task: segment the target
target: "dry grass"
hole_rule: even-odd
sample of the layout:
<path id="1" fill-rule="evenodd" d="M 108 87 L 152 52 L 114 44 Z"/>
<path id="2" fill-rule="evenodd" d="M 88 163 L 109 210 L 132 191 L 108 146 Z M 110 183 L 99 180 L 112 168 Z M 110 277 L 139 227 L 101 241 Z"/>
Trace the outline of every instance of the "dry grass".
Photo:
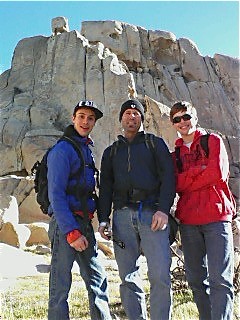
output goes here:
<path id="1" fill-rule="evenodd" d="M 43 274 L 39 276 L 27 277 L 19 278 L 13 288 L 2 295 L 2 308 L 1 319 L 8 320 L 22 319 L 27 320 L 43 320 L 47 319 L 48 283 L 48 274 Z M 73 284 L 70 293 L 69 301 L 70 309 L 70 315 L 71 319 L 80 320 L 89 320 L 88 304 L 87 293 L 82 280 L 78 275 L 74 274 L 73 279 Z M 188 291 L 185 295 L 174 296 L 174 305 L 173 320 L 190 319 L 194 320 L 197 319 L 197 312 L 195 306 L 191 301 L 191 295 Z M 122 320 L 127 320 L 120 302 L 119 291 L 119 278 L 116 270 L 111 270 L 108 267 L 109 281 L 110 309 L 114 313 Z M 148 299 L 149 287 L 146 285 L 147 300 Z"/>
<path id="2" fill-rule="evenodd" d="M 0 313 L 0 320 L 10 320 L 20 319 L 27 320 L 43 320 L 47 319 L 48 289 L 48 274 L 40 274 L 36 276 L 19 277 L 13 287 L 1 294 Z M 73 275 L 73 284 L 71 289 L 69 298 L 70 314 L 70 319 L 81 320 L 89 320 L 89 314 L 87 292 L 84 283 L 79 275 L 75 273 Z M 185 290 L 179 293 L 174 292 L 173 299 L 173 311 L 172 320 L 198 320 L 198 313 L 195 305 L 192 300 L 192 295 L 190 290 Z M 111 263 L 105 267 L 108 275 L 110 303 L 111 312 L 115 313 L 121 320 L 127 320 L 120 301 L 119 290 L 119 285 L 120 281 L 117 269 Z M 142 277 L 143 277 L 147 300 L 147 304 L 149 309 L 149 284 L 147 278 L 146 272 L 143 271 Z M 234 320 L 240 320 L 237 316 L 239 310 L 236 302 Z M 111 262 L 110 258 L 107 259 Z"/>

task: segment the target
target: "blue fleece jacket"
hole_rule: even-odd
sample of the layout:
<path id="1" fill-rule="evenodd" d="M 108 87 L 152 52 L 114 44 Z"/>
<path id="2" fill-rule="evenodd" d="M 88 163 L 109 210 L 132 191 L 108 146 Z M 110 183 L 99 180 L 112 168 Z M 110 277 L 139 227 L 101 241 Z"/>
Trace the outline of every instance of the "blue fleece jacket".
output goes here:
<path id="1" fill-rule="evenodd" d="M 79 170 L 81 163 L 81 161 L 73 146 L 68 141 L 60 141 L 50 151 L 47 159 L 48 173 L 48 194 L 51 205 L 50 204 L 49 213 L 53 213 L 55 217 L 61 232 L 67 234 L 76 229 L 80 230 L 79 222 L 77 222 L 73 212 L 76 211 L 82 211 L 81 200 L 77 199 L 75 195 L 67 193 L 69 188 L 85 188 L 91 193 L 95 188 L 95 183 L 94 170 L 92 166 L 93 160 L 92 153 L 89 147 L 89 143 L 92 144 L 89 138 L 81 137 L 75 130 L 71 124 L 65 131 L 64 134 L 75 140 L 81 148 L 85 161 L 85 169 L 81 171 L 81 175 L 79 178 Z M 96 210 L 96 203 L 90 196 L 87 201 L 88 209 L 91 214 Z"/>

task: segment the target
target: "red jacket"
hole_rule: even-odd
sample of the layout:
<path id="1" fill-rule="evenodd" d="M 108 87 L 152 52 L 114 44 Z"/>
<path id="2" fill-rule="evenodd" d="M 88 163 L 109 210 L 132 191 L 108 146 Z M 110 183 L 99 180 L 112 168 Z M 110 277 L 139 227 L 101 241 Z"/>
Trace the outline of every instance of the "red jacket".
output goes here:
<path id="1" fill-rule="evenodd" d="M 222 138 L 215 134 L 211 134 L 208 141 L 209 154 L 208 158 L 204 155 L 204 151 L 200 145 L 200 136 L 206 134 L 205 130 L 198 129 L 195 133 L 190 149 L 184 145 L 181 138 L 176 140 L 176 146 L 180 146 L 180 156 L 183 166 L 183 172 L 179 173 L 176 166 L 175 155 L 174 151 L 172 155 L 174 160 L 176 176 L 176 190 L 179 196 L 176 212 L 176 217 L 184 224 L 205 224 L 218 221 L 231 221 L 235 211 L 235 201 L 229 189 L 228 183 L 229 171 L 229 167 L 228 156 Z"/>

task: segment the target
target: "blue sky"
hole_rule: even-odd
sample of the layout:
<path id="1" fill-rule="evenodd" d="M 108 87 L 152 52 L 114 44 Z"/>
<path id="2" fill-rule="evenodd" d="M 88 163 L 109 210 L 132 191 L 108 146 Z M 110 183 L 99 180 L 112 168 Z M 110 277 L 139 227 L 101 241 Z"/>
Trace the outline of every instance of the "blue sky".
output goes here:
<path id="1" fill-rule="evenodd" d="M 17 44 L 21 39 L 38 35 L 51 36 L 51 19 L 58 16 L 64 16 L 68 18 L 70 30 L 80 30 L 81 21 L 104 20 L 116 20 L 140 26 L 148 30 L 163 30 L 173 32 L 177 38 L 189 38 L 196 44 L 200 52 L 204 56 L 208 55 L 212 57 L 216 53 L 227 55 L 233 57 L 239 57 L 239 1 L 0 1 L 0 19 L 1 23 L 0 34 L 0 73 L 10 68 L 12 56 L 15 48 Z"/>

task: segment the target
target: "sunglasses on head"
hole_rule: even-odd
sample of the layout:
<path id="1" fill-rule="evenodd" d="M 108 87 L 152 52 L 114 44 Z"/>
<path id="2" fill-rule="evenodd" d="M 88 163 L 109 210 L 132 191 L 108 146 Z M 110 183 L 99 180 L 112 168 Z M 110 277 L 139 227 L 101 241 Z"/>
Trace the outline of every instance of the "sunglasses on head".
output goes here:
<path id="1" fill-rule="evenodd" d="M 181 116 L 177 116 L 172 119 L 172 121 L 174 124 L 182 122 L 181 121 L 182 118 L 184 121 L 190 120 L 192 117 L 192 116 L 188 114 L 185 114 Z"/>

